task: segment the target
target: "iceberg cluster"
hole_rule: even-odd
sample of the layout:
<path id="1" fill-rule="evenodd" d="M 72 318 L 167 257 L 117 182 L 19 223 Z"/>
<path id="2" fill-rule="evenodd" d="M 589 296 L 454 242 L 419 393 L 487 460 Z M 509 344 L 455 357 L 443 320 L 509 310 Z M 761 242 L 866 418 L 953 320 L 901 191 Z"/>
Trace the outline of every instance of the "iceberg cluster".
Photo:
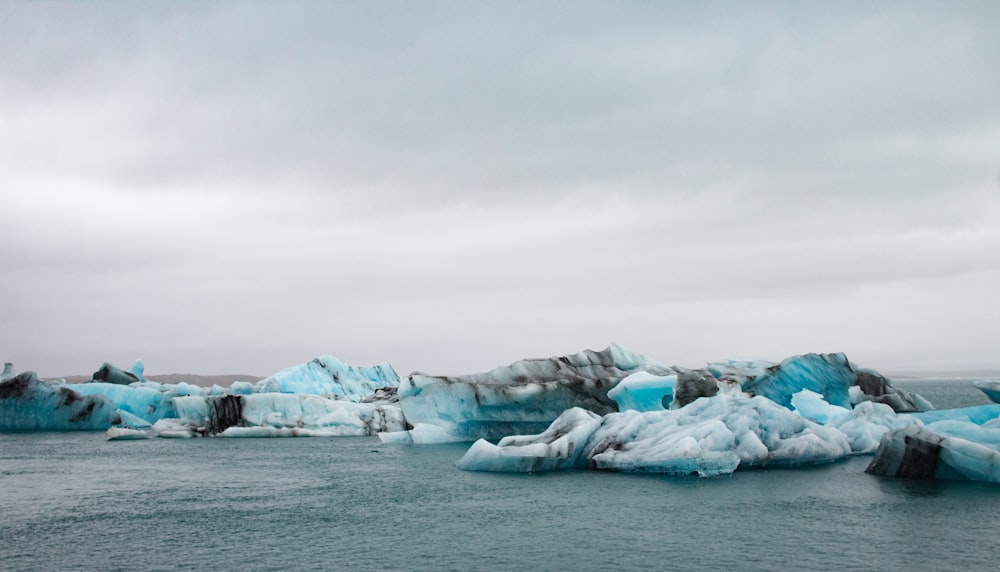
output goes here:
<path id="1" fill-rule="evenodd" d="M 323 356 L 308 363 L 286 369 L 256 383 L 235 380 L 229 387 L 202 387 L 188 383 L 159 383 L 143 378 L 144 366 L 139 360 L 126 371 L 105 362 L 88 383 L 45 382 L 30 372 L 15 376 L 9 363 L 0 379 L 0 431 L 108 430 L 108 439 L 121 440 L 151 437 L 187 437 L 207 435 L 240 436 L 351 436 L 403 431 L 407 428 L 395 398 L 398 376 L 388 363 L 368 368 L 349 366 L 329 356 Z"/>
<path id="2" fill-rule="evenodd" d="M 478 440 L 457 464 L 461 469 L 483 471 L 524 472 L 582 467 L 617 471 L 709 476 L 730 474 L 738 468 L 797 466 L 832 462 L 852 454 L 872 452 L 885 431 L 910 423 L 883 404 L 868 403 L 854 410 L 844 410 L 829 424 L 819 424 L 766 398 L 733 390 L 697 400 L 679 409 L 646 412 L 628 411 L 600 416 L 581 409 L 569 410 L 545 431 L 537 435 L 506 437 L 494 445 L 485 440 Z M 841 408 L 827 404 L 830 409 Z"/>
<path id="3" fill-rule="evenodd" d="M 484 373 L 438 377 L 417 372 L 401 379 L 389 363 L 357 368 L 327 355 L 283 370 L 257 382 L 235 381 L 228 387 L 156 382 L 145 378 L 141 360 L 125 370 L 104 363 L 89 383 L 46 382 L 29 372 L 17 375 L 8 363 L 0 375 L 0 431 L 105 430 L 110 441 L 150 438 L 348 436 L 376 435 L 387 444 L 474 443 L 456 465 L 470 471 L 531 472 L 581 468 L 676 475 L 720 476 L 746 468 L 789 467 L 832 462 L 852 455 L 875 454 L 868 472 L 885 476 L 1000 481 L 1000 404 L 937 411 L 921 396 L 899 390 L 877 372 L 856 367 L 844 354 L 804 354 L 777 363 L 760 361 L 717 361 L 698 369 L 667 366 L 613 344 L 609 348 L 544 359 L 525 359 Z M 995 400 L 1000 382 L 983 380 L 975 384 Z"/>

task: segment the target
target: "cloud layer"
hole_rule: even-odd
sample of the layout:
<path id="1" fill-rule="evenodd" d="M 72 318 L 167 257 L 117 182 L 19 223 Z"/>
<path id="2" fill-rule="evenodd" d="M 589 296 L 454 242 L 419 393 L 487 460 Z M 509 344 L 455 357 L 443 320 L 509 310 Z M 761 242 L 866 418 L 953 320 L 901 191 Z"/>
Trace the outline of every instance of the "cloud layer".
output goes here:
<path id="1" fill-rule="evenodd" d="M 457 373 L 618 342 L 666 362 L 696 366 L 711 358 L 779 358 L 806 351 L 845 351 L 860 364 L 895 369 L 1000 367 L 1000 63 L 999 10 L 993 3 L 848 5 L 634 4 L 300 3 L 92 3 L 6 3 L 0 10 L 0 188 L 5 222 L 0 228 L 0 357 L 48 376 L 90 371 L 107 359 L 123 364 L 142 356 L 151 372 L 267 373 L 327 352 L 359 365 L 388 359 L 402 371 Z"/>

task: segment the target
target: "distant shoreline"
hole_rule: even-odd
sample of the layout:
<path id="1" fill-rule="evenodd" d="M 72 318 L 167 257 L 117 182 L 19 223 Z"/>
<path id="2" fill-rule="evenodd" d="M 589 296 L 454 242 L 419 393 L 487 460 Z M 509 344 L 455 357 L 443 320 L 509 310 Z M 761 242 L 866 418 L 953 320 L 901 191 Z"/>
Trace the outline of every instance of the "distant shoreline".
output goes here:
<path id="1" fill-rule="evenodd" d="M 242 381 L 255 382 L 264 378 L 260 376 L 237 374 L 211 375 L 183 374 L 162 374 L 158 375 L 144 375 L 145 379 L 162 383 L 174 384 L 184 382 L 203 387 L 210 387 L 214 385 L 229 386 L 235 381 Z M 84 383 L 92 380 L 92 375 L 73 375 L 64 377 L 44 378 L 51 380 L 64 380 L 68 383 Z"/>
<path id="2" fill-rule="evenodd" d="M 145 378 L 152 381 L 175 384 L 181 382 L 185 382 L 204 387 L 210 387 L 214 385 L 229 386 L 235 381 L 242 381 L 255 382 L 267 377 L 244 374 L 201 375 L 196 374 L 161 374 L 157 375 L 146 375 Z M 924 372 L 900 371 L 879 372 L 891 380 L 950 379 L 993 378 L 1000 378 L 1000 370 L 985 370 L 947 371 L 928 371 Z M 92 380 L 92 375 L 73 375 L 60 377 L 46 377 L 47 380 L 63 380 L 69 383 L 84 383 Z"/>

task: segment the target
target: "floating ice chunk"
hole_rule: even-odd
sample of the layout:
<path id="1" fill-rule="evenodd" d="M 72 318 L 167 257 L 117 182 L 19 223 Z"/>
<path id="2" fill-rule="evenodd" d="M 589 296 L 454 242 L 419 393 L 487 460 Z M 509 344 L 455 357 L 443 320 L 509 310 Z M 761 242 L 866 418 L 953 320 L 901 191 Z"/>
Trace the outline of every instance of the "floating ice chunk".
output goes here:
<path id="1" fill-rule="evenodd" d="M 251 427 L 234 427 L 227 429 L 218 435 L 222 437 L 239 438 L 281 438 L 304 437 L 332 437 L 359 436 L 357 432 L 348 428 L 340 427 L 313 428 L 257 426 Z"/>
<path id="2" fill-rule="evenodd" d="M 136 440 L 147 439 L 152 436 L 146 431 L 124 427 L 110 427 L 106 433 L 106 439 L 110 441 L 125 440 Z"/>
<path id="3" fill-rule="evenodd" d="M 1000 403 L 1000 380 L 987 379 L 973 381 L 973 385 L 984 393 L 989 399 L 995 403 Z"/>
<path id="4" fill-rule="evenodd" d="M 190 426 L 177 419 L 162 419 L 153 424 L 152 430 L 157 437 L 164 438 L 190 438 L 200 436 Z"/>
<path id="5" fill-rule="evenodd" d="M 1000 438 L 996 433 L 998 429 L 980 427 L 972 423 L 955 421 L 942 421 L 923 427 L 913 425 L 885 434 L 874 459 L 865 471 L 871 474 L 922 479 L 973 480 L 1000 483 L 1000 451 L 995 447 Z"/>
<path id="6" fill-rule="evenodd" d="M 629 410 L 642 411 L 655 411 L 667 409 L 673 399 L 674 387 L 677 382 L 677 375 L 660 376 L 651 374 L 645 371 L 640 371 L 623 378 L 620 383 L 608 392 L 608 397 L 616 401 L 619 411 Z"/>
<path id="7" fill-rule="evenodd" d="M 602 422 L 602 418 L 592 412 L 579 408 L 571 408 L 556 419 L 546 431 L 538 435 L 505 437 L 496 446 L 483 439 L 476 441 L 469 450 L 457 463 L 458 468 L 473 471 L 512 472 L 534 472 L 575 467 L 587 462 L 580 457 L 586 452 L 583 446 Z"/>
<path id="8" fill-rule="evenodd" d="M 287 368 L 257 382 L 254 392 L 261 393 L 279 393 L 341 396 L 356 402 L 374 394 L 378 388 L 398 387 L 400 379 L 390 364 L 385 363 L 371 367 L 362 367 L 350 366 L 331 356 L 321 356 L 307 363 Z"/>
<path id="9" fill-rule="evenodd" d="M 808 419 L 821 424 L 826 424 L 832 418 L 850 413 L 850 409 L 843 407 L 832 405 L 825 400 L 821 394 L 805 389 L 794 394 L 791 399 L 791 404 L 795 412 Z"/>
<path id="10" fill-rule="evenodd" d="M 506 437 L 495 446 L 479 440 L 458 463 L 460 469 L 521 472 L 585 466 L 616 471 L 713 476 L 728 474 L 739 468 L 771 466 L 793 466 L 830 462 L 852 454 L 847 436 L 837 429 L 816 424 L 763 397 L 750 397 L 737 393 L 726 393 L 708 398 L 701 398 L 680 409 L 655 412 L 628 411 L 608 414 L 602 418 L 578 408 L 566 412 L 546 431 L 537 435 Z"/>
<path id="11" fill-rule="evenodd" d="M 49 431 L 104 430 L 121 421 L 114 404 L 103 395 L 83 395 L 69 388 L 39 380 L 35 372 L 24 372 L 0 383 L 0 431 Z"/>
<path id="12" fill-rule="evenodd" d="M 409 424 L 426 423 L 440 426 L 455 438 L 470 441 L 481 437 L 490 439 L 512 434 L 541 432 L 565 410 L 578 406 L 599 413 L 606 413 L 617 410 L 617 405 L 608 395 L 608 391 L 630 374 L 641 370 L 664 376 L 673 372 L 668 368 L 614 344 L 600 352 L 588 350 L 572 355 L 552 358 L 523 360 L 483 373 L 452 377 L 432 376 L 416 373 L 401 381 L 398 394 L 400 406 Z"/>

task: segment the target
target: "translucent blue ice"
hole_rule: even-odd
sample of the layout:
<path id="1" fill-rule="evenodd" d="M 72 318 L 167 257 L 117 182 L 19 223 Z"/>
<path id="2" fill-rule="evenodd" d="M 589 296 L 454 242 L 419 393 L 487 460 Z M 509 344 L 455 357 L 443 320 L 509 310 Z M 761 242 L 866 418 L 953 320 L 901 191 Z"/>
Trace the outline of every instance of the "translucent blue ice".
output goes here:
<path id="1" fill-rule="evenodd" d="M 351 366 L 331 356 L 321 356 L 307 363 L 287 368 L 256 383 L 255 393 L 279 393 L 340 396 L 356 402 L 373 395 L 380 389 L 399 387 L 399 377 L 390 365 L 386 363 L 370 367 Z"/>
<path id="2" fill-rule="evenodd" d="M 951 409 L 947 409 L 913 413 L 913 417 L 920 420 L 927 425 L 938 421 L 949 420 L 964 421 L 978 425 L 982 425 L 1000 417 L 1000 404 L 993 404 L 989 405 L 985 405 Z"/>
<path id="3" fill-rule="evenodd" d="M 654 375 L 643 370 L 632 374 L 625 378 L 616 386 L 608 392 L 608 396 L 617 402 L 619 411 L 629 410 L 642 411 L 658 411 L 667 409 L 673 399 L 674 388 L 677 382 L 677 375 Z"/>
<path id="4" fill-rule="evenodd" d="M 66 384 L 66 387 L 82 395 L 93 396 L 102 396 L 110 400 L 116 407 L 150 423 L 154 423 L 160 419 L 176 417 L 172 397 L 169 393 L 146 386 L 147 384 L 137 383 L 133 386 L 99 382 Z"/>
<path id="5" fill-rule="evenodd" d="M 86 396 L 58 384 L 42 381 L 32 372 L 26 372 L 0 382 L 0 431 L 52 431 L 103 430 L 120 421 L 115 404 L 102 395 Z"/>

